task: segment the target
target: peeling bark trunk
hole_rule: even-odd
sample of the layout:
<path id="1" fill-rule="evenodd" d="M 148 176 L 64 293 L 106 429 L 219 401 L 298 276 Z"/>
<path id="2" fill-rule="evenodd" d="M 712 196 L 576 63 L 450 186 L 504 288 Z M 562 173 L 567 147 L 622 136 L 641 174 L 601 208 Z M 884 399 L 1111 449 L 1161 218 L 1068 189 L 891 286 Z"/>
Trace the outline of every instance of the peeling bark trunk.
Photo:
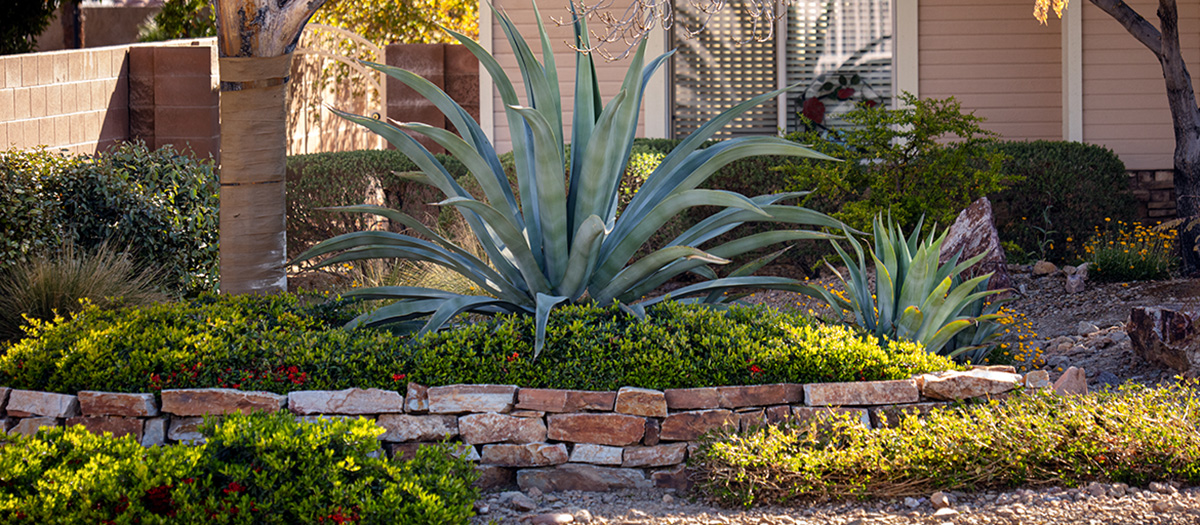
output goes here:
<path id="1" fill-rule="evenodd" d="M 286 213 L 285 185 L 286 153 L 286 85 L 290 69 L 291 54 L 307 21 L 324 0 L 214 0 L 216 11 L 221 88 L 220 114 L 221 126 L 220 288 L 223 293 L 272 293 L 286 290 Z"/>
<path id="2" fill-rule="evenodd" d="M 1183 258 L 1185 274 L 1195 274 L 1200 271 L 1200 214 L 1200 114 L 1192 81 L 1181 53 L 1178 29 L 1178 12 L 1176 0 L 1159 0 L 1158 14 L 1161 30 L 1156 28 L 1121 0 L 1091 0 L 1091 2 L 1122 24 L 1128 32 L 1154 53 L 1162 67 L 1174 129 L 1175 145 L 1173 161 L 1177 216 L 1187 222 L 1179 228 L 1178 244 Z"/>

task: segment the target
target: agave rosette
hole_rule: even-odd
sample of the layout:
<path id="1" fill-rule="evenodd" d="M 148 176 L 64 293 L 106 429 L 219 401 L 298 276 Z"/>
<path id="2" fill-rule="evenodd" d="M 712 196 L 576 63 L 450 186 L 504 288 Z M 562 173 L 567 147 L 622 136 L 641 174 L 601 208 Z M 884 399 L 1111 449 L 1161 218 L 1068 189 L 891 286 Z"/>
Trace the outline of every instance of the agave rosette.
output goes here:
<path id="1" fill-rule="evenodd" d="M 547 34 L 538 15 L 542 62 L 537 57 L 508 17 L 499 11 L 496 16 L 517 58 L 528 97 L 524 106 L 504 69 L 478 43 L 459 33 L 449 32 L 478 58 L 501 95 L 512 135 L 517 187 L 514 193 L 495 150 L 478 124 L 442 90 L 412 72 L 379 64 L 367 64 L 420 93 L 439 109 L 461 134 L 417 123 L 392 123 L 342 112 L 337 113 L 384 137 L 419 166 L 423 179 L 447 196 L 439 205 L 456 207 L 487 254 L 484 261 L 405 214 L 388 208 L 365 205 L 334 208 L 340 211 L 378 214 L 410 229 L 412 234 L 377 231 L 354 232 L 326 240 L 301 255 L 297 262 L 337 254 L 322 260 L 321 266 L 371 258 L 406 258 L 441 265 L 469 278 L 484 293 L 471 296 L 416 286 L 384 286 L 350 290 L 343 297 L 395 301 L 357 318 L 351 325 L 402 323 L 422 333 L 438 329 L 460 313 L 522 313 L 536 315 L 536 352 L 542 348 L 548 313 L 557 305 L 569 302 L 619 303 L 638 315 L 663 297 L 640 300 L 658 286 L 688 271 L 708 279 L 671 292 L 675 300 L 723 305 L 733 298 L 725 292 L 739 288 L 796 288 L 795 280 L 749 275 L 774 257 L 767 255 L 720 278 L 709 265 L 730 263 L 730 258 L 777 243 L 834 237 L 818 230 L 843 227 L 840 222 L 824 214 L 781 202 L 804 195 L 799 192 L 748 197 L 734 192 L 697 188 L 720 168 L 743 157 L 781 155 L 833 159 L 779 137 L 744 137 L 700 148 L 714 133 L 743 112 L 779 95 L 783 90 L 757 96 L 719 115 L 679 144 L 648 177 L 623 211 L 617 214 L 621 179 L 630 157 L 644 88 L 671 53 L 645 62 L 645 42 L 636 49 L 618 95 L 603 104 L 591 55 L 577 53 L 571 148 L 565 147 L 557 70 Z M 680 212 L 699 205 L 722 208 L 659 249 L 633 261 L 650 236 Z M 480 188 L 483 200 L 469 194 L 413 135 L 425 135 L 463 163 Z M 703 247 L 726 232 L 751 221 L 776 221 L 810 228 L 763 232 L 709 247 Z M 588 48 L 586 20 L 573 22 L 579 48 Z"/>

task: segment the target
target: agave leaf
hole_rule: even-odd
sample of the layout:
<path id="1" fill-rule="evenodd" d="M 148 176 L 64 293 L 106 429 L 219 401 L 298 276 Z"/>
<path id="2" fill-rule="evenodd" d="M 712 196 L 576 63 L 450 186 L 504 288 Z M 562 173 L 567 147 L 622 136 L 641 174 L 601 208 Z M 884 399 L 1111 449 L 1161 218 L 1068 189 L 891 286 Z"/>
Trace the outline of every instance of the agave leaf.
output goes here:
<path id="1" fill-rule="evenodd" d="M 836 238 L 836 235 L 820 232 L 801 230 L 776 230 L 749 235 L 725 243 L 707 250 L 711 254 L 725 258 L 731 258 L 777 243 L 801 240 L 826 239 L 827 240 Z"/>
<path id="2" fill-rule="evenodd" d="M 455 293 L 433 288 L 405 286 L 381 286 L 375 287 L 355 288 L 342 293 L 341 296 L 346 299 L 376 300 L 397 299 L 447 299 L 459 295 Z"/>
<path id="3" fill-rule="evenodd" d="M 648 307 L 668 299 L 684 302 L 685 298 L 696 295 L 707 295 L 713 291 L 723 291 L 736 288 L 767 289 L 774 289 L 804 293 L 809 287 L 789 278 L 771 277 L 759 277 L 729 277 L 712 280 L 687 286 L 673 291 L 668 295 L 656 297 L 637 303 L 644 307 Z M 701 299 L 692 299 L 690 303 L 699 303 Z"/>
<path id="4" fill-rule="evenodd" d="M 595 124 L 588 142 L 582 150 L 572 149 L 572 156 L 581 156 L 583 160 L 577 178 L 573 172 L 572 179 L 579 179 L 575 194 L 574 222 L 580 222 L 590 215 L 604 216 L 607 203 L 602 201 L 604 191 L 611 177 L 608 172 L 623 172 L 624 166 L 615 166 L 616 159 L 605 154 L 608 150 L 609 143 L 613 141 L 615 119 L 621 106 L 626 103 L 629 93 L 622 89 L 601 112 Z"/>
<path id="5" fill-rule="evenodd" d="M 511 108 L 525 118 L 534 135 L 534 152 L 536 160 L 534 185 L 537 190 L 537 197 L 540 223 L 543 236 L 544 264 L 543 269 L 547 278 L 553 286 L 559 285 L 565 272 L 568 258 L 568 237 L 566 215 L 566 198 L 565 177 L 561 142 L 554 144 L 556 139 L 550 125 L 539 112 L 526 108 Z"/>
<path id="6" fill-rule="evenodd" d="M 794 246 L 787 246 L 787 247 L 757 258 L 739 267 L 730 273 L 728 277 L 741 277 L 750 276 L 755 272 L 774 261 L 780 256 L 790 250 Z M 721 299 L 721 294 L 714 292 L 710 292 L 710 295 L 703 301 L 707 303 L 715 302 Z"/>
<path id="7" fill-rule="evenodd" d="M 726 209 L 711 216 L 693 226 L 669 243 L 674 244 L 697 246 L 747 222 L 755 222 L 767 220 L 784 223 L 797 224 L 843 229 L 845 224 L 825 214 L 796 206 L 775 205 L 758 197 L 752 200 L 771 216 L 768 220 L 760 214 L 735 208 Z"/>
<path id="8" fill-rule="evenodd" d="M 590 53 L 576 53 L 575 102 L 572 129 L 572 145 L 589 144 L 598 119 L 603 110 L 603 102 L 601 98 L 594 63 Z M 579 187 L 582 177 L 578 175 L 584 172 L 584 153 L 572 147 L 570 171 L 571 176 L 568 194 L 568 231 L 576 232 L 581 221 L 577 214 Z M 575 28 L 576 44 L 577 49 L 590 49 L 586 17 L 578 16 L 575 12 L 575 6 L 572 2 L 569 7 L 571 11 Z"/>
<path id="9" fill-rule="evenodd" d="M 915 336 L 922 325 L 924 321 L 924 315 L 917 306 L 908 306 L 903 312 L 896 324 L 896 337 L 900 339 L 909 340 L 917 340 Z"/>
<path id="10" fill-rule="evenodd" d="M 940 353 L 947 343 L 955 337 L 960 332 L 972 326 L 973 320 L 960 319 L 948 323 L 943 326 L 929 338 L 923 342 L 928 352 L 935 353 Z"/>
<path id="11" fill-rule="evenodd" d="M 429 299 L 407 300 L 398 301 L 359 316 L 347 323 L 344 328 L 368 327 L 408 320 L 428 315 L 436 311 L 448 298 L 431 298 Z"/>
<path id="12" fill-rule="evenodd" d="M 489 204 L 500 209 L 507 203 L 509 213 L 519 227 L 524 224 L 505 174 L 499 164 L 493 165 L 481 155 L 479 151 L 456 134 L 448 130 L 421 123 L 395 123 L 397 127 L 403 130 L 419 133 L 433 140 L 463 164 L 479 184 Z"/>
<path id="13" fill-rule="evenodd" d="M 542 293 L 550 289 L 550 285 L 537 263 L 529 246 L 524 242 L 524 238 L 508 218 L 490 206 L 472 199 L 462 198 L 451 198 L 437 204 L 440 205 L 449 205 L 466 208 L 481 216 L 496 232 L 512 253 L 517 262 L 517 266 L 526 282 L 530 284 L 531 292 Z"/>
<path id="14" fill-rule="evenodd" d="M 672 246 L 657 250 L 625 268 L 621 271 L 605 286 L 593 292 L 592 296 L 600 304 L 606 304 L 619 296 L 630 288 L 667 264 L 680 259 L 695 259 L 714 264 L 726 264 L 731 262 L 727 259 L 717 257 L 695 248 L 682 246 Z"/>
<path id="15" fill-rule="evenodd" d="M 486 306 L 494 306 L 505 307 L 508 302 L 489 297 L 460 295 L 449 299 L 443 300 L 417 335 L 420 336 L 440 329 L 448 322 L 459 314 Z"/>
<path id="16" fill-rule="evenodd" d="M 536 306 L 535 321 L 536 327 L 534 351 L 535 360 L 540 354 L 543 348 L 545 341 L 546 328 L 550 311 L 555 306 L 569 300 L 569 297 L 563 296 L 551 296 L 539 293 L 536 297 Z"/>
<path id="17" fill-rule="evenodd" d="M 573 300 L 578 299 L 586 289 L 587 277 L 594 267 L 599 245 L 606 230 L 603 222 L 597 215 L 592 215 L 585 220 L 574 236 L 570 255 L 562 282 L 557 289 L 557 293 L 565 294 Z"/>

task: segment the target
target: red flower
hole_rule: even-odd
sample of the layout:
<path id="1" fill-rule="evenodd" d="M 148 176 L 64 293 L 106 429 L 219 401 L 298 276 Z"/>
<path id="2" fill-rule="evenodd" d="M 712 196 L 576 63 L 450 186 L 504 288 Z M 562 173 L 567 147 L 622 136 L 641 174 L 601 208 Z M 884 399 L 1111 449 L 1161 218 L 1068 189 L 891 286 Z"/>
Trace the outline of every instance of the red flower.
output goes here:
<path id="1" fill-rule="evenodd" d="M 231 482 L 226 489 L 222 489 L 225 494 L 238 493 L 245 491 L 245 488 L 236 482 Z"/>
<path id="2" fill-rule="evenodd" d="M 839 100 L 845 100 L 849 98 L 855 94 L 855 90 L 852 88 L 842 88 L 837 91 L 836 95 Z"/>
<path id="3" fill-rule="evenodd" d="M 164 516 L 175 516 L 174 502 L 170 496 L 170 490 L 174 487 L 171 485 L 161 485 L 147 490 L 141 499 L 145 508 L 154 514 Z"/>
<path id="4" fill-rule="evenodd" d="M 878 101 L 873 100 L 869 100 L 865 102 L 864 101 L 865 106 L 869 108 L 873 108 L 879 105 Z"/>
<path id="5" fill-rule="evenodd" d="M 519 358 L 519 354 L 515 351 L 511 356 L 507 357 L 507 362 L 512 362 Z"/>
<path id="6" fill-rule="evenodd" d="M 826 112 L 826 106 L 818 99 L 812 98 L 804 100 L 802 107 L 802 115 L 815 123 L 819 124 L 823 123 Z"/>
<path id="7" fill-rule="evenodd" d="M 762 372 L 762 370 L 759 366 L 755 365 L 750 365 L 749 369 L 752 374 L 758 374 Z"/>
<path id="8" fill-rule="evenodd" d="M 393 373 L 392 378 L 395 382 L 399 382 L 404 380 L 405 378 L 406 380 L 406 374 L 394 374 Z"/>
<path id="9" fill-rule="evenodd" d="M 190 477 L 186 478 L 181 481 L 184 484 L 190 484 L 194 483 L 195 479 L 196 478 Z"/>

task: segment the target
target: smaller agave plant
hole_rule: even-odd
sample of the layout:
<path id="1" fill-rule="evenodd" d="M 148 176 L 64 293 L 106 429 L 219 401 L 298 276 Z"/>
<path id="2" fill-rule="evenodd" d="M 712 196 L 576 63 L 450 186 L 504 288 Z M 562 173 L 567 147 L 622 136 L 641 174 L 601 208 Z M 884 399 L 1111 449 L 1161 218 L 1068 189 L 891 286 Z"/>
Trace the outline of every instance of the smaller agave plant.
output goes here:
<path id="1" fill-rule="evenodd" d="M 803 196 L 800 192 L 749 197 L 733 192 L 697 188 L 720 168 L 743 157 L 780 154 L 836 160 L 779 137 L 743 137 L 700 148 L 707 139 L 741 113 L 779 95 L 783 90 L 757 96 L 714 118 L 677 146 L 646 179 L 619 215 L 618 211 L 622 177 L 630 157 L 645 85 L 671 53 L 645 63 L 645 42 L 638 47 L 619 92 L 605 105 L 601 99 L 591 55 L 577 53 L 574 115 L 569 148 L 565 147 L 562 104 L 553 50 L 538 15 L 542 61 L 538 60 L 507 15 L 496 14 L 517 59 L 528 99 L 524 106 L 504 69 L 478 43 L 459 33 L 450 33 L 479 59 L 501 94 L 512 136 L 516 185 L 515 192 L 490 141 L 467 112 L 435 85 L 411 72 L 379 64 L 369 64 L 424 96 L 444 113 L 460 134 L 418 123 L 393 123 L 337 112 L 380 135 L 418 164 L 424 179 L 447 196 L 439 205 L 456 207 L 487 255 L 479 258 L 398 210 L 366 205 L 335 208 L 341 211 L 377 214 L 407 227 L 412 234 L 380 231 L 355 232 L 328 239 L 301 255 L 296 262 L 322 257 L 321 266 L 372 258 L 403 258 L 441 265 L 465 276 L 483 292 L 475 296 L 426 287 L 386 286 L 350 290 L 343 298 L 394 301 L 352 321 L 350 326 L 390 324 L 424 333 L 441 328 L 460 313 L 522 313 L 536 316 L 535 354 L 542 349 L 549 311 L 562 303 L 618 303 L 635 315 L 645 315 L 645 308 L 665 298 L 642 298 L 674 277 L 689 272 L 709 279 L 674 291 L 671 297 L 679 301 L 721 305 L 738 296 L 725 293 L 738 288 L 795 288 L 793 279 L 751 276 L 773 256 L 759 258 L 720 278 L 709 265 L 730 263 L 730 258 L 777 243 L 835 237 L 819 229 L 844 227 L 839 221 L 818 212 L 781 202 Z M 633 261 L 639 250 L 656 231 L 682 211 L 699 205 L 721 208 L 661 248 Z M 425 135 L 462 162 L 481 189 L 482 199 L 468 193 L 412 134 Z M 776 221 L 814 228 L 763 232 L 709 247 L 705 244 L 749 221 Z M 588 49 L 586 20 L 576 16 L 574 24 L 577 48 Z"/>
<path id="2" fill-rule="evenodd" d="M 908 237 L 889 217 L 886 226 L 880 215 L 873 220 L 874 246 L 870 253 L 875 272 L 875 282 L 872 290 L 863 247 L 849 231 L 845 236 L 857 256 L 852 257 L 836 242 L 832 243 L 847 270 L 846 277 L 830 266 L 842 283 L 846 292 L 845 298 L 825 288 L 803 285 L 803 293 L 822 299 L 837 310 L 853 312 L 857 324 L 883 341 L 902 340 L 918 342 L 929 352 L 972 362 L 982 361 L 1001 328 L 999 310 L 1004 300 L 985 300 L 1004 290 L 986 290 L 991 273 L 962 281 L 959 274 L 981 260 L 985 253 L 959 263 L 959 254 L 954 255 L 944 264 L 940 264 L 940 248 L 949 230 L 936 237 L 933 230 L 922 240 L 920 234 L 923 218 Z"/>

